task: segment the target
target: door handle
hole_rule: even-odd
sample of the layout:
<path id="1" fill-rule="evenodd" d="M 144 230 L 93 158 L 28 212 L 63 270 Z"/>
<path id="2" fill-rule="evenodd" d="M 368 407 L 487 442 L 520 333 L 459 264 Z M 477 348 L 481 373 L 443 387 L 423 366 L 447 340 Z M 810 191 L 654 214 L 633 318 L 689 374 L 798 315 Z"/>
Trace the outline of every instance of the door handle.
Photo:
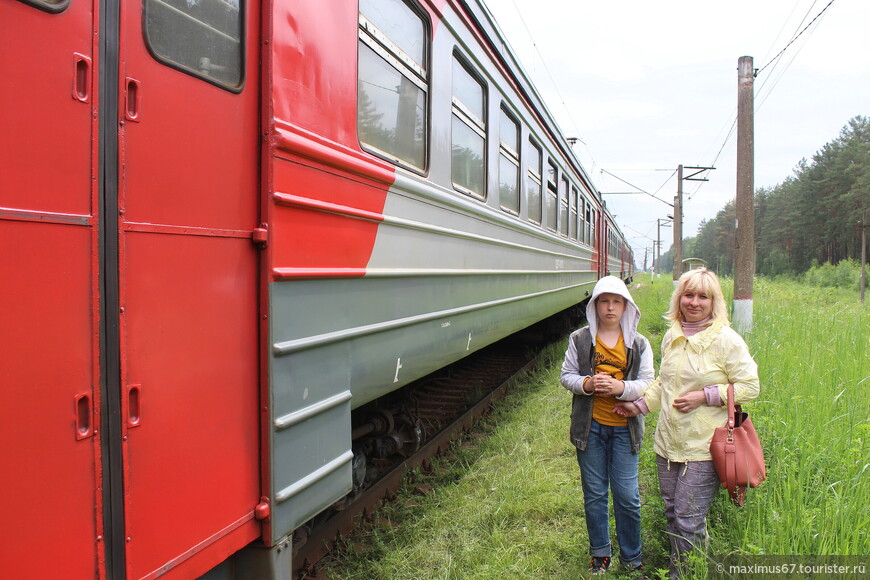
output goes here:
<path id="1" fill-rule="evenodd" d="M 137 384 L 135 385 L 128 385 L 126 389 L 126 401 L 125 410 L 127 427 L 131 428 L 141 425 L 142 413 L 141 415 L 142 408 L 141 385 Z"/>
<path id="2" fill-rule="evenodd" d="M 74 66 L 72 95 L 75 100 L 86 103 L 90 101 L 90 92 L 92 63 L 91 59 L 84 55 L 78 53 L 74 53 Z"/>
<path id="3" fill-rule="evenodd" d="M 130 77 L 126 77 L 125 94 L 125 118 L 130 121 L 139 122 L 140 108 L 140 90 L 141 82 Z"/>
<path id="4" fill-rule="evenodd" d="M 75 396 L 75 407 L 76 413 L 75 428 L 76 440 L 80 440 L 88 438 L 93 434 L 91 396 L 86 393 Z"/>

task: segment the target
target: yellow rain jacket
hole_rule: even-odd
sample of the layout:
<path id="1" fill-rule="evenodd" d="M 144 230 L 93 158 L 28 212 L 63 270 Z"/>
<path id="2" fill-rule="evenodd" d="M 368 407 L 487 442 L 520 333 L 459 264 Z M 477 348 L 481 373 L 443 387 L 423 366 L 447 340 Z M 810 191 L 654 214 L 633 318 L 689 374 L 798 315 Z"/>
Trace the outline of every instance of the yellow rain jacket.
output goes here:
<path id="1" fill-rule="evenodd" d="M 675 462 L 711 460 L 709 448 L 714 429 L 725 425 L 727 413 L 727 385 L 734 383 L 735 403 L 743 403 L 755 399 L 759 393 L 757 365 L 751 356 L 744 340 L 731 327 L 718 320 L 702 331 L 688 338 L 683 333 L 679 322 L 674 323 L 662 339 L 662 359 L 659 376 L 644 392 L 644 402 L 650 411 L 660 410 L 655 436 L 654 449 L 658 455 Z M 724 406 L 711 406 L 704 404 L 690 412 L 684 413 L 673 408 L 673 401 L 684 393 L 695 390 L 703 391 L 707 385 L 718 385 L 718 392 Z"/>

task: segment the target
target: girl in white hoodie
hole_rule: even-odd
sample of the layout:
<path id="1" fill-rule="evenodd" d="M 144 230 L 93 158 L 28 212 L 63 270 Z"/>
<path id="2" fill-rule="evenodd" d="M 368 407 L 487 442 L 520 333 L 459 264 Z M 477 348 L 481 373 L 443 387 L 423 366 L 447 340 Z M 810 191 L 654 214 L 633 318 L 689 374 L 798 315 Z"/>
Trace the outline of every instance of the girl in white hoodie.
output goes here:
<path id="1" fill-rule="evenodd" d="M 584 495 L 584 506 L 592 560 L 588 571 L 592 574 L 604 574 L 610 565 L 612 553 L 609 527 L 608 490 L 612 490 L 620 561 L 627 568 L 640 569 L 643 565 L 640 529 L 640 500 L 638 486 L 638 455 L 643 435 L 643 417 L 628 418 L 613 412 L 618 401 L 634 401 L 654 379 L 653 356 L 648 340 L 636 332 L 640 313 L 624 283 L 618 277 L 606 276 L 596 284 L 586 310 L 588 325 L 572 333 L 561 372 L 560 383 L 574 394 L 571 419 L 571 439 L 576 448 Z"/>

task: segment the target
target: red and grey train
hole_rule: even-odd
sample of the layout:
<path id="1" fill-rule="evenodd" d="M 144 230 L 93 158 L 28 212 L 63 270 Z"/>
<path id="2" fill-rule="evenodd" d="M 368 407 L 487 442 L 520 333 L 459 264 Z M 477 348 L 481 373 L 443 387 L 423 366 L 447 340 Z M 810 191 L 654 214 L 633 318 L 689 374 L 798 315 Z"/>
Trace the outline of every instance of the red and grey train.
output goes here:
<path id="1" fill-rule="evenodd" d="M 3 576 L 21 578 L 283 577 L 292 566 L 289 548 L 293 530 L 347 494 L 352 488 L 352 412 L 480 348 L 579 303 L 605 272 L 630 279 L 634 261 L 627 243 L 481 0 L 0 0 L 0 117 L 4 134 L 0 140 L 0 364 L 3 476 L 1 557 Z"/>

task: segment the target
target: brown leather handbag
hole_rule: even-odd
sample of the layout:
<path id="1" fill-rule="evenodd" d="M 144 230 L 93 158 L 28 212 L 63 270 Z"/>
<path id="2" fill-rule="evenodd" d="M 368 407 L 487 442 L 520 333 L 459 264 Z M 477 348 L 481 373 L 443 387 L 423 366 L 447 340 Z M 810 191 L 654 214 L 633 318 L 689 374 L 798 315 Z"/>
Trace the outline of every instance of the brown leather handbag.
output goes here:
<path id="1" fill-rule="evenodd" d="M 723 488 L 727 489 L 732 503 L 741 506 L 745 503 L 746 487 L 756 487 L 766 478 L 766 472 L 764 456 L 760 441 L 748 414 L 742 411 L 741 405 L 734 405 L 734 391 L 733 384 L 728 385 L 728 418 L 724 426 L 715 429 L 709 450 Z"/>

